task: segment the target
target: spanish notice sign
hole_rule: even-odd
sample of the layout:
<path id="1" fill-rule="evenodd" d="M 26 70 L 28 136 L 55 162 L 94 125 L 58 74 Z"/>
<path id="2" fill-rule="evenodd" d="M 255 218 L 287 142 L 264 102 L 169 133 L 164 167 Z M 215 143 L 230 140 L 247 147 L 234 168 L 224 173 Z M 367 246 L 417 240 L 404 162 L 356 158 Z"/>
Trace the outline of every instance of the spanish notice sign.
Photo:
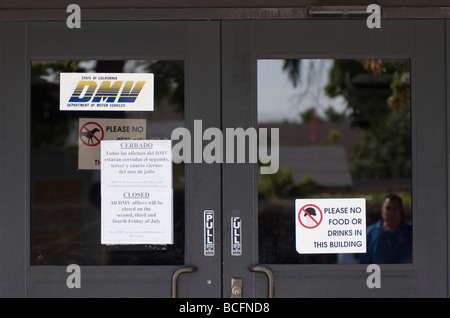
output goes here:
<path id="1" fill-rule="evenodd" d="M 173 206 L 171 140 L 102 140 L 101 145 L 101 244 L 173 244 Z"/>
<path id="2" fill-rule="evenodd" d="M 366 203 L 364 198 L 327 198 L 325 199 L 295 199 L 295 206 L 296 232 L 296 251 L 301 254 L 356 253 L 366 253 Z"/>

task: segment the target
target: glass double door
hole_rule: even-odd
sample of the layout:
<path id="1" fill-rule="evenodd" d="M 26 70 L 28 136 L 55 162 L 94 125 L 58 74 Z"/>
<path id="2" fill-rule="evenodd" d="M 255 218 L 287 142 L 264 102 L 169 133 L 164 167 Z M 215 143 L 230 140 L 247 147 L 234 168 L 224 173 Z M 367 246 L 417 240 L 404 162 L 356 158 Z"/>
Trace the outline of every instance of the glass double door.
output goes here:
<path id="1" fill-rule="evenodd" d="M 427 187 L 428 180 L 445 185 L 445 175 L 437 172 L 436 166 L 445 169 L 444 149 L 429 144 L 428 140 L 446 132 L 440 113 L 445 106 L 444 88 L 435 84 L 444 77 L 445 56 L 438 50 L 424 50 L 424 45 L 436 45 L 427 34 L 444 37 L 442 22 L 386 21 L 381 29 L 369 29 L 363 20 L 347 21 L 85 22 L 80 30 L 68 29 L 62 22 L 17 24 L 2 34 L 3 44 L 12 38 L 24 38 L 3 49 L 2 69 L 14 71 L 11 80 L 2 73 L 4 84 L 12 93 L 11 102 L 2 106 L 2 117 L 3 143 L 12 150 L 1 157 L 12 168 L 5 172 L 9 190 L 2 217 L 11 241 L 1 252 L 12 261 L 5 269 L 10 281 L 20 282 L 9 292 L 28 297 L 245 297 L 414 296 L 425 294 L 441 295 L 446 292 L 444 257 L 439 251 L 447 246 L 429 236 L 446 234 L 442 220 L 445 216 L 445 195 Z M 350 220 L 357 227 L 343 228 L 341 218 L 327 219 L 325 237 L 311 235 L 313 251 L 306 252 L 299 248 L 305 238 L 298 227 L 314 230 L 320 218 L 295 206 L 299 200 L 328 200 L 337 206 L 341 199 L 364 198 L 364 215 Z M 380 245 L 382 256 L 368 259 L 373 244 L 364 233 L 383 216 L 385 195 L 393 192 L 401 198 L 402 245 Z M 130 98 L 140 93 L 138 86 L 116 88 L 121 77 L 133 82 L 140 74 L 154 74 L 153 109 L 136 110 L 119 101 L 120 92 Z M 114 140 L 117 147 L 161 140 L 170 142 L 170 152 L 141 167 L 140 151 L 100 153 L 103 140 Z M 131 180 L 144 184 L 116 198 L 107 191 L 104 183 L 106 173 L 125 175 L 111 180 L 119 188 L 130 173 L 144 174 Z M 172 160 L 162 182 L 168 186 L 169 200 L 146 183 L 161 166 L 157 160 Z M 61 79 L 64 72 L 78 75 L 70 90 L 72 104 L 61 101 L 68 84 Z M 381 289 L 370 284 L 370 263 L 380 265 L 375 279 L 382 282 Z M 149 230 L 166 234 L 168 239 L 160 243 Z M 114 232 L 120 241 L 102 241 L 106 233 Z M 432 132 L 426 128 L 430 122 L 436 127 Z M 26 128 L 15 133 L 15 124 Z M 106 157 L 119 165 L 106 164 Z M 420 211 L 425 201 L 430 208 Z M 427 149 L 432 156 L 417 151 Z M 84 83 L 77 93 L 74 86 Z M 395 249 L 405 251 L 401 258 Z M 437 64 L 425 66 L 430 59 Z"/>

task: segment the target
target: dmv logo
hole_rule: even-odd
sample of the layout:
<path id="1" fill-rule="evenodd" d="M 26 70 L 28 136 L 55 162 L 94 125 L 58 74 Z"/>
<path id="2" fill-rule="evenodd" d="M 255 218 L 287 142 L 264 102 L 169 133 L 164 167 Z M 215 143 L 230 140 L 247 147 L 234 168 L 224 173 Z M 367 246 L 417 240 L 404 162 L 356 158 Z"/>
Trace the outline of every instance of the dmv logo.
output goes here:
<path id="1" fill-rule="evenodd" d="M 146 83 L 145 81 L 126 81 L 124 85 L 123 85 L 123 81 L 117 81 L 112 83 L 111 81 L 102 81 L 99 88 L 97 89 L 97 81 L 88 81 L 84 80 L 79 82 L 68 102 L 74 103 L 78 102 L 83 103 L 90 102 L 97 103 L 103 101 L 103 100 L 109 103 L 115 102 L 121 88 L 123 88 L 117 100 L 118 103 L 134 103 L 139 94 Z M 83 91 L 85 92 L 82 97 Z"/>
<path id="2" fill-rule="evenodd" d="M 154 76 L 150 73 L 60 73 L 60 110 L 88 110 L 99 111 L 103 110 L 108 111 L 152 111 L 154 100 Z"/>

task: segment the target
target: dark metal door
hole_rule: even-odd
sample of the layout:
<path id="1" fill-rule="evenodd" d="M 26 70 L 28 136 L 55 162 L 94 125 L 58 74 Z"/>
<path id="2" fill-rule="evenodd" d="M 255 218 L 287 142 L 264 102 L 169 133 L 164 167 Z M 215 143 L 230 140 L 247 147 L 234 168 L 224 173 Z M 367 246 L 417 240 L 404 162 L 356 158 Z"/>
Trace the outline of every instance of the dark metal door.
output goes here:
<path id="1" fill-rule="evenodd" d="M 276 140 L 279 144 L 271 150 L 279 153 L 279 168 L 276 174 L 262 175 L 260 171 L 264 157 L 258 157 L 258 164 L 223 164 L 223 203 L 224 225 L 233 217 L 240 217 L 242 229 L 242 255 L 234 256 L 226 249 L 232 244 L 229 233 L 224 232 L 224 296 L 231 293 L 225 282 L 236 276 L 243 277 L 243 297 L 267 297 L 273 282 L 275 297 L 363 297 L 446 295 L 446 255 L 438 250 L 447 251 L 445 228 L 446 202 L 446 177 L 437 170 L 445 171 L 445 145 L 432 142 L 445 137 L 445 109 L 444 24 L 439 21 L 382 21 L 382 28 L 369 28 L 364 19 L 356 20 L 258 21 L 224 21 L 222 25 L 223 40 L 222 45 L 222 128 L 234 127 L 276 129 L 278 136 L 272 134 L 268 142 Z M 300 217 L 295 209 L 295 199 L 366 197 L 367 226 L 380 217 L 381 196 L 389 192 L 402 192 L 405 216 L 412 225 L 411 260 L 378 264 L 376 273 L 368 264 L 359 264 L 358 255 L 348 254 L 341 249 L 339 253 L 300 254 L 296 250 L 294 241 L 305 239 L 297 236 L 295 227 Z M 343 235 L 355 235 L 350 232 L 330 230 L 326 237 L 316 242 L 317 248 L 331 245 Z M 346 149 L 348 138 L 356 136 L 356 129 L 363 135 L 361 141 Z M 393 151 L 404 148 L 406 156 L 392 153 L 388 143 L 397 138 L 398 142 Z M 331 97 L 342 97 L 345 112 L 340 112 Z M 255 274 L 248 269 L 259 264 L 270 271 Z M 393 109 L 405 109 L 403 115 L 397 112 L 398 121 L 391 122 Z M 390 124 L 374 124 L 375 117 Z M 283 95 L 288 88 L 296 91 L 292 95 Z M 377 274 L 378 287 L 371 284 Z M 378 146 L 370 150 L 369 144 L 376 142 Z M 432 122 L 433 132 L 425 127 Z M 377 170 L 384 160 L 388 165 Z M 384 153 L 390 153 L 389 158 L 382 159 Z M 399 101 L 397 93 L 406 98 Z M 402 127 L 407 127 L 402 138 Z"/>
<path id="2" fill-rule="evenodd" d="M 2 183 L 9 178 L 9 194 L 2 195 L 2 236 L 9 238 L 2 243 L 2 260 L 10 259 L 2 268 L 1 293 L 7 296 L 48 297 L 170 297 L 175 293 L 183 297 L 220 297 L 220 235 L 216 236 L 215 254 L 205 256 L 203 240 L 204 210 L 214 210 L 220 216 L 220 166 L 205 164 L 173 163 L 173 245 L 100 245 L 100 195 L 99 170 L 80 167 L 77 146 L 81 134 L 78 125 L 84 119 L 127 120 L 144 119 L 146 123 L 146 139 L 170 139 L 174 128 L 193 130 L 194 119 L 201 120 L 205 128 L 219 125 L 220 93 L 219 22 L 83 22 L 81 29 L 69 29 L 64 22 L 36 23 L 6 23 L 2 24 L 1 58 L 2 72 L 3 91 L 10 101 L 1 106 L 2 132 L 1 144 L 12 149 L 2 156 L 2 163 L 10 167 L 2 177 Z M 155 73 L 155 106 L 153 112 L 101 111 L 62 111 L 58 108 L 60 72 L 127 73 Z M 194 276 L 182 275 L 174 282 L 174 273 L 194 265 L 198 268 Z M 218 234 L 221 224 L 218 216 L 214 224 L 214 229 Z M 71 265 L 78 266 L 79 272 L 74 271 Z"/>

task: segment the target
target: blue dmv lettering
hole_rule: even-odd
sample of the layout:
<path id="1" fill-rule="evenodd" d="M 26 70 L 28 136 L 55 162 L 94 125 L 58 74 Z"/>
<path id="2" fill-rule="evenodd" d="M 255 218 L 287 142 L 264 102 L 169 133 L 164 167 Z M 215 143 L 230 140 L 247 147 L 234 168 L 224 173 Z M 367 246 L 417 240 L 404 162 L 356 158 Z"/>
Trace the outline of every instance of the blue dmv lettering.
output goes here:
<path id="1" fill-rule="evenodd" d="M 134 103 L 146 83 L 145 81 L 125 81 L 127 82 L 119 81 L 114 82 L 108 81 L 102 81 L 98 89 L 97 88 L 97 82 L 90 80 L 81 80 L 78 84 L 69 100 L 69 103 L 85 103 L 92 102 L 97 103 L 104 100 L 108 103 L 113 103 L 117 100 L 118 103 Z M 122 88 L 122 90 L 119 96 L 119 92 Z"/>

